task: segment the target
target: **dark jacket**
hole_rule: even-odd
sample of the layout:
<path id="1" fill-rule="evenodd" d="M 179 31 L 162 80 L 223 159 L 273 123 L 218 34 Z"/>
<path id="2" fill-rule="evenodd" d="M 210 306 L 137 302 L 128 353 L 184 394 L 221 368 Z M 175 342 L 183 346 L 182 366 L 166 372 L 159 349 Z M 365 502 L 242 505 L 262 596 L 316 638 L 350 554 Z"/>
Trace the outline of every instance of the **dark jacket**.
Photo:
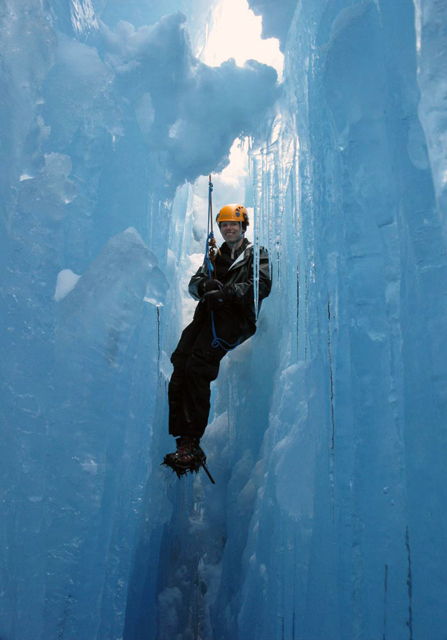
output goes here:
<path id="1" fill-rule="evenodd" d="M 256 320 L 254 298 L 253 245 L 245 239 L 242 246 L 232 261 L 228 246 L 224 243 L 216 256 L 215 267 L 212 278 L 217 278 L 224 285 L 223 290 L 225 294 L 226 303 L 241 317 L 241 327 L 244 333 L 254 334 L 256 327 Z M 268 251 L 261 246 L 259 256 L 259 309 L 262 300 L 270 294 L 272 284 L 270 279 Z M 205 262 L 191 279 L 189 285 L 189 291 L 193 298 L 197 300 L 203 299 L 205 281 L 209 279 L 206 262 Z"/>

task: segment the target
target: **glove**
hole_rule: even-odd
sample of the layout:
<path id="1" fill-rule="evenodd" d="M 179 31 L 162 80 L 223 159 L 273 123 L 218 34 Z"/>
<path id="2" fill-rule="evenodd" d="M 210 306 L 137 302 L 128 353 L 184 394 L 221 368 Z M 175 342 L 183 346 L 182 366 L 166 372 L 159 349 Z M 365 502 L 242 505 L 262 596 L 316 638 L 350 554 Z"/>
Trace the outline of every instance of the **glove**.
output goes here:
<path id="1" fill-rule="evenodd" d="M 198 293 L 202 300 L 206 292 L 222 289 L 223 285 L 218 280 L 212 279 L 205 279 L 200 282 Z"/>
<path id="2" fill-rule="evenodd" d="M 215 290 L 207 292 L 204 296 L 204 300 L 206 303 L 209 311 L 214 311 L 220 307 L 225 301 L 225 295 L 223 290 Z"/>
<path id="3" fill-rule="evenodd" d="M 211 279 L 206 281 L 204 287 L 204 292 L 206 293 L 212 291 L 221 290 L 223 286 L 222 283 L 215 279 Z"/>

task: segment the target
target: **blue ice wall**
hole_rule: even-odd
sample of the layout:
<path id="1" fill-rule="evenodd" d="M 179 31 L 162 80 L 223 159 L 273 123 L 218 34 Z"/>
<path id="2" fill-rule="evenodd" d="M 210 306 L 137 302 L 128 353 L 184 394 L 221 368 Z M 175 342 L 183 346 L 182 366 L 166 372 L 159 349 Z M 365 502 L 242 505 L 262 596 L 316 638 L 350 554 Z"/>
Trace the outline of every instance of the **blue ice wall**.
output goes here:
<path id="1" fill-rule="evenodd" d="M 279 391 L 272 407 L 264 454 L 270 461 L 263 489 L 271 499 L 256 502 L 252 542 L 247 557 L 260 559 L 249 568 L 238 626 L 242 638 L 254 627 L 261 638 L 283 636 L 300 638 L 445 637 L 443 572 L 446 565 L 444 544 L 446 375 L 444 338 L 446 325 L 444 210 L 437 203 L 435 185 L 436 169 L 427 152 L 424 123 L 418 112 L 421 101 L 420 60 L 427 52 L 417 49 L 414 6 L 410 3 L 365 3 L 314 3 L 312 7 L 301 6 L 287 40 L 287 109 L 282 110 L 281 133 L 271 142 L 271 179 L 263 170 L 260 191 L 283 224 L 281 237 L 292 232 L 290 213 L 294 208 L 300 228 L 296 272 L 300 291 L 297 324 L 285 327 L 296 339 L 298 357 L 285 359 Z M 273 177 L 286 157 L 294 161 L 290 173 Z M 274 550 L 265 557 L 266 540 L 276 539 Z M 300 149 L 291 147 L 291 129 L 296 131 Z M 279 623 L 268 603 L 276 596 Z M 432 83 L 436 83 L 437 63 L 434 59 Z"/>
<path id="2" fill-rule="evenodd" d="M 264 34 L 280 38 L 286 62 L 282 94 L 276 92 L 274 70 L 252 63 L 242 70 L 230 62 L 211 70 L 194 58 L 182 10 L 197 35 L 212 6 L 202 1 L 158 3 L 78 0 L 46 3 L 10 0 L 0 12 L 1 302 L 0 635 L 4 640 L 69 639 L 335 640 L 384 638 L 446 640 L 446 487 L 447 318 L 445 206 L 445 39 L 447 20 L 444 4 L 435 0 L 272 2 L 249 1 L 264 18 Z M 189 256 L 202 250 L 190 180 L 225 166 L 232 141 L 241 133 L 255 137 L 251 154 L 256 242 L 269 246 L 275 288 L 262 309 L 256 336 L 226 358 L 213 392 L 211 422 L 203 442 L 217 486 L 200 476 L 179 482 L 158 464 L 168 449 L 166 387 L 170 370 L 167 360 L 179 337 L 185 282 L 193 262 Z"/>
<path id="3" fill-rule="evenodd" d="M 183 189 L 172 207 L 177 187 L 203 173 L 225 167 L 234 138 L 255 133 L 276 96 L 276 71 L 253 61 L 242 69 L 229 62 L 214 70 L 202 64 L 193 53 L 181 2 L 159 3 L 150 10 L 139 4 L 83 0 L 44 2 L 10 0 L 0 8 L 0 197 L 1 209 L 0 420 L 2 440 L 0 451 L 0 637 L 5 640 L 64 638 L 122 638 L 132 555 L 137 543 L 146 479 L 152 468 L 151 444 L 155 420 L 165 402 L 166 358 L 162 346 L 169 319 L 177 308 L 177 276 L 167 249 L 175 244 L 171 223 L 178 209 L 184 219 L 189 190 Z M 223 104 L 217 88 L 233 97 Z"/>
<path id="4" fill-rule="evenodd" d="M 445 638 L 446 431 L 446 272 L 443 141 L 445 134 L 444 70 L 446 15 L 440 2 L 318 2 L 250 3 L 265 16 L 264 34 L 280 36 L 286 59 L 284 91 L 273 122 L 266 123 L 266 145 L 252 149 L 257 236 L 270 250 L 276 289 L 262 310 L 257 336 L 226 359 L 214 393 L 213 420 L 203 442 L 218 483 L 212 488 L 204 478 L 173 486 L 167 495 L 174 514 L 161 516 L 163 477 L 150 477 L 147 521 L 135 564 L 137 599 L 128 602 L 125 637 L 302 639 Z M 151 525 L 150 514 L 157 514 L 157 526 Z M 143 580 L 140 566 L 149 566 Z"/>

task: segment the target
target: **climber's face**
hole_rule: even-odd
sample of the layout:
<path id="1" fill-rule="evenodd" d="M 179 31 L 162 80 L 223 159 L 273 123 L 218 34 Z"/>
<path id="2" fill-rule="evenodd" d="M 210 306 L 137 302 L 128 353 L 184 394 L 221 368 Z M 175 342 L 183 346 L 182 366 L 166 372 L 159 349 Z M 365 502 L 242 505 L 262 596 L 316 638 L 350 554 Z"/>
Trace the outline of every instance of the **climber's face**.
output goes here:
<path id="1" fill-rule="evenodd" d="M 220 224 L 220 230 L 223 237 L 226 242 L 230 244 L 234 244 L 240 241 L 243 236 L 241 223 L 236 221 L 226 221 L 221 223 Z"/>

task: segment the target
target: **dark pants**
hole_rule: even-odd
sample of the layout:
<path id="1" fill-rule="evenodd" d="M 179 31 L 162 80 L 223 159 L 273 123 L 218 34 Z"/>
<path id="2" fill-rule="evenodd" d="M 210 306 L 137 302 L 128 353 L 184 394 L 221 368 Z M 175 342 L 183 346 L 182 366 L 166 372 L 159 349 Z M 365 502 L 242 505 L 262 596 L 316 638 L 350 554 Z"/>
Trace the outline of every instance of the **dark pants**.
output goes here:
<path id="1" fill-rule="evenodd" d="M 184 329 L 178 345 L 171 358 L 174 367 L 169 386 L 169 433 L 175 437 L 186 435 L 196 438 L 201 438 L 207 425 L 210 407 L 210 383 L 217 378 L 220 362 L 227 352 L 223 347 L 212 347 L 213 338 L 211 316 L 204 303 L 200 303 L 197 308 L 192 323 Z M 244 324 L 239 315 L 227 305 L 222 305 L 214 314 L 215 329 L 217 337 L 232 345 L 239 339 L 244 342 L 254 332 L 243 335 L 241 328 Z"/>

